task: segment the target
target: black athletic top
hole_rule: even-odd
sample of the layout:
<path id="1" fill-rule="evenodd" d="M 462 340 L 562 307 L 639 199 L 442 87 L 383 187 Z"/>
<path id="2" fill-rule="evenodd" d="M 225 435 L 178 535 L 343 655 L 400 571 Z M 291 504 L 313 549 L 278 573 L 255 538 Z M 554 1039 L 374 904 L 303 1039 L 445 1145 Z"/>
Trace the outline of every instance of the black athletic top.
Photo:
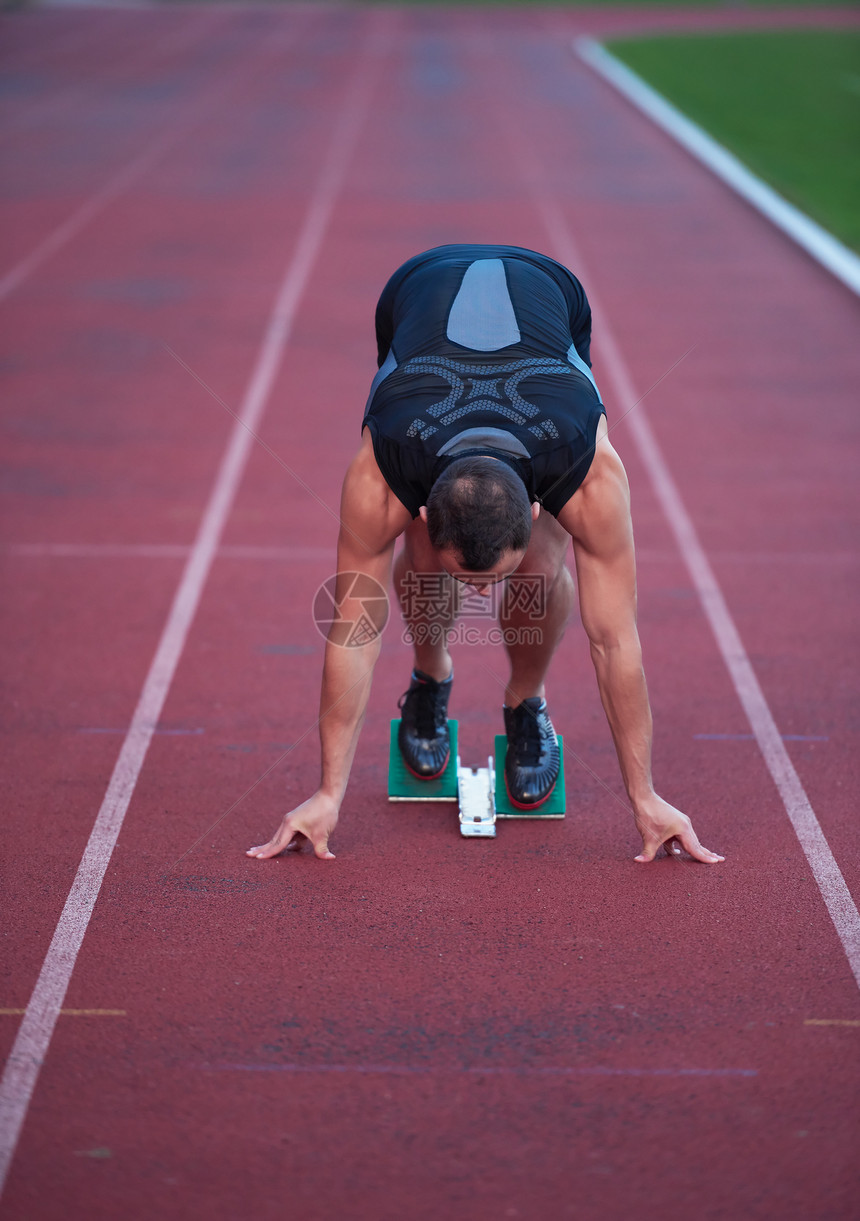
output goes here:
<path id="1" fill-rule="evenodd" d="M 522 248 L 508 246 L 455 245 L 436 248 L 412 258 L 394 273 L 381 294 L 376 313 L 379 370 L 371 387 L 362 427 L 370 428 L 377 463 L 388 485 L 415 518 L 436 478 L 455 457 L 480 453 L 504 460 L 520 474 L 531 497 L 556 516 L 584 480 L 592 460 L 598 423 L 604 408 L 589 367 L 591 311 L 582 286 L 568 270 L 550 258 Z"/>

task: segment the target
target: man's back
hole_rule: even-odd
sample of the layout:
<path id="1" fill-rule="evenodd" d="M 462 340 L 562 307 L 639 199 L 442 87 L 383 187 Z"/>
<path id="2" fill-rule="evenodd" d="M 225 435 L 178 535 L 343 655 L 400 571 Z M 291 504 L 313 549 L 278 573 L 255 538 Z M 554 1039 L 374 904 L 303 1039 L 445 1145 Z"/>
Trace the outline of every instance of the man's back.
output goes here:
<path id="1" fill-rule="evenodd" d="M 371 430 L 377 462 L 390 487 L 413 515 L 425 501 L 431 485 L 453 458 L 478 453 L 500 457 L 516 469 L 534 500 L 540 500 L 556 514 L 581 483 L 588 471 L 602 405 L 587 362 L 590 343 L 590 309 L 583 289 L 574 276 L 553 259 L 518 247 L 470 245 L 440 247 L 410 259 L 393 275 L 383 291 L 376 313 L 379 370 L 372 387 L 363 423 Z"/>
<path id="2" fill-rule="evenodd" d="M 541 254 L 515 246 L 470 245 L 441 246 L 412 258 L 392 275 L 381 295 L 375 316 L 380 366 L 393 346 L 398 363 L 423 354 L 459 359 L 481 353 L 504 353 L 506 357 L 553 357 L 564 360 L 572 342 L 584 363 L 590 364 L 589 352 L 591 315 L 586 296 L 578 280 L 560 264 Z"/>

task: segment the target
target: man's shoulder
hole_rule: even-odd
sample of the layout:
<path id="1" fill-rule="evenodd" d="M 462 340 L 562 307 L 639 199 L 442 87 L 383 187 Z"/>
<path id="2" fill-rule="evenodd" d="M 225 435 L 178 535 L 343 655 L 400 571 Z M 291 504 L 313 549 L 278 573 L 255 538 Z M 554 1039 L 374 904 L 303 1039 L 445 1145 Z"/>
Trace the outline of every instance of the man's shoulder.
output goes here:
<path id="1" fill-rule="evenodd" d="M 623 462 L 604 434 L 598 441 L 589 471 L 581 486 L 564 506 L 558 515 L 559 523 L 570 533 L 574 540 L 595 551 L 614 548 L 620 537 L 629 535 L 631 529 L 629 484 Z"/>
<path id="2" fill-rule="evenodd" d="M 376 459 L 370 430 L 366 427 L 362 434 L 361 445 L 347 468 L 344 478 L 342 495 L 344 503 L 349 505 L 352 512 L 359 514 L 379 514 L 387 505 L 391 492 L 380 470 Z"/>
<path id="3" fill-rule="evenodd" d="M 411 514 L 394 494 L 380 471 L 374 452 L 370 431 L 366 429 L 363 434 L 361 446 L 347 468 L 343 483 L 341 502 L 341 528 L 353 533 L 371 550 L 381 550 L 401 534 L 411 520 Z"/>

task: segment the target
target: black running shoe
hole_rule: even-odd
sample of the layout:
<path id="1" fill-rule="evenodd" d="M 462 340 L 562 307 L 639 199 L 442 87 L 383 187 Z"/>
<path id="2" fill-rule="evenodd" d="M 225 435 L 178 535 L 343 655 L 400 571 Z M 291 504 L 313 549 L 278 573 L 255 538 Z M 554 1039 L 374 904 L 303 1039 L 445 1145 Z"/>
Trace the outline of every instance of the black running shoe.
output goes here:
<path id="1" fill-rule="evenodd" d="M 398 744 L 408 770 L 419 779 L 435 779 L 443 773 L 448 763 L 450 752 L 450 741 L 447 719 L 447 708 L 453 676 L 439 683 L 420 670 L 413 670 L 410 688 L 400 699 L 401 718 L 398 734 Z"/>
<path id="2" fill-rule="evenodd" d="M 505 780 L 507 792 L 513 806 L 522 810 L 534 809 L 546 801 L 554 789 L 560 770 L 560 754 L 556 736 L 543 697 L 526 698 L 515 709 L 503 708 L 507 741 L 505 768 Z"/>

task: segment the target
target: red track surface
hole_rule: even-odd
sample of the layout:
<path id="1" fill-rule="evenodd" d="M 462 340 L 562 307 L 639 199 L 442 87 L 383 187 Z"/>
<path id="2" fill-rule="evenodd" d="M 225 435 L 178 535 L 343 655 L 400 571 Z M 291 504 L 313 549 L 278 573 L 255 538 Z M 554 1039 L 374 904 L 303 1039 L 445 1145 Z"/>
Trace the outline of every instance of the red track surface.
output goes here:
<path id="1" fill-rule="evenodd" d="M 320 640 L 309 617 L 312 593 L 332 571 L 336 522 L 264 448 L 255 445 L 83 943 L 63 1010 L 122 1010 L 121 1016 L 61 1014 L 22 1131 L 2 1205 L 8 1218 L 421 1219 L 856 1218 L 860 998 L 840 942 L 743 715 L 637 451 L 621 422 L 613 435 L 631 474 L 640 561 L 641 626 L 655 715 L 657 783 L 727 862 L 632 864 L 637 847 L 580 628 L 571 624 L 549 688 L 554 721 L 569 743 L 566 821 L 502 823 L 496 841 L 461 841 L 449 808 L 387 805 L 386 729 L 410 663 L 392 623 L 330 866 L 304 856 L 261 864 L 244 856 L 315 783 Z M 647 398 L 649 417 L 723 589 L 796 768 L 854 897 L 860 893 L 856 665 L 857 301 L 611 92 L 569 54 L 572 34 L 642 26 L 645 14 L 307 8 L 28 13 L 6 18 L 1 275 L 42 249 L 3 304 L 6 591 L 2 624 L 10 757 L 5 773 L 11 954 L 2 1005 L 26 1008 L 140 693 L 234 422 L 164 345 L 237 410 L 357 68 L 373 87 L 260 429 L 265 442 L 333 509 L 373 368 L 372 309 L 389 271 L 419 249 L 450 241 L 512 242 L 556 253 L 534 202 L 559 208 L 585 262 L 578 270 L 598 298 L 596 373 L 602 386 L 600 328 L 612 327 L 640 393 L 693 349 Z M 499 728 L 503 655 L 492 648 L 459 650 L 454 700 L 465 760 L 478 764 Z M 53 250 L 40 245 L 73 216 L 76 225 Z M 0 1018 L 7 1052 L 21 1018 Z"/>

